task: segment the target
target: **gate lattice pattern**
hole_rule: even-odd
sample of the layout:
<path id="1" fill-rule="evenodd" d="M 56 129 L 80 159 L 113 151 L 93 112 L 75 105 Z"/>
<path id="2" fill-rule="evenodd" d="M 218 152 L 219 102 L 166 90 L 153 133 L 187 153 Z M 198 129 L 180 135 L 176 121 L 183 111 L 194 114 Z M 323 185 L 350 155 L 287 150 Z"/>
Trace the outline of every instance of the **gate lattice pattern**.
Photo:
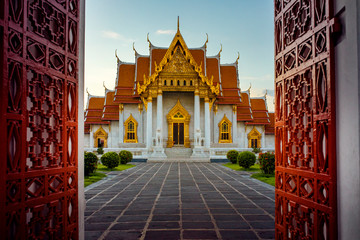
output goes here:
<path id="1" fill-rule="evenodd" d="M 332 9 L 331 0 L 275 0 L 275 87 L 276 95 L 275 99 L 276 117 L 275 131 L 276 141 L 276 239 L 337 239 L 336 201 L 335 115 L 334 80 L 332 69 L 333 48 L 331 37 L 332 24 L 331 26 Z"/>
<path id="2" fill-rule="evenodd" d="M 78 56 L 78 25 L 79 21 L 78 0 L 13 0 L 7 1 L 1 0 L 0 5 L 0 28 L 1 62 L 0 135 L 4 138 L 0 148 L 0 199 L 1 204 L 0 215 L 0 235 L 7 239 L 78 239 L 77 150 L 77 128 L 78 76 L 77 72 Z"/>

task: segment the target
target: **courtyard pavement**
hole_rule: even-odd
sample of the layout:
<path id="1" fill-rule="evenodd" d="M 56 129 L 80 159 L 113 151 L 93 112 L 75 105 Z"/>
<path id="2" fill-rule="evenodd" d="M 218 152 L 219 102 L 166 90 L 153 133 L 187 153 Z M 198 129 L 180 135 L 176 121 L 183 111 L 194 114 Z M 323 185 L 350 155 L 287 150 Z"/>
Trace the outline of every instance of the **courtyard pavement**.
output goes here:
<path id="1" fill-rule="evenodd" d="M 85 190 L 86 199 L 85 222 L 85 239 L 142 239 L 225 239 L 274 239 L 275 198 L 274 193 L 274 188 L 251 178 L 247 173 L 234 171 L 215 163 L 140 163 L 135 167 L 122 172 L 111 172 L 106 179 L 89 186 Z"/>

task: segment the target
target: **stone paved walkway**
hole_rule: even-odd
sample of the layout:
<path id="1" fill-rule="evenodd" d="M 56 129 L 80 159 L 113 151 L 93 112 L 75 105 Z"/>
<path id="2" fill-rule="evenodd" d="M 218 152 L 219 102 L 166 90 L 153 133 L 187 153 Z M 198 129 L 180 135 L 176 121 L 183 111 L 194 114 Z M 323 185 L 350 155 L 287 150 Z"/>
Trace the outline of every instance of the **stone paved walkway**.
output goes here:
<path id="1" fill-rule="evenodd" d="M 227 169 L 219 164 L 209 163 L 142 163 L 124 172 L 117 172 L 108 179 L 98 184 L 86 188 L 85 239 L 214 239 L 274 239 L 274 198 L 274 191 L 272 187 L 252 179 L 246 174 Z"/>

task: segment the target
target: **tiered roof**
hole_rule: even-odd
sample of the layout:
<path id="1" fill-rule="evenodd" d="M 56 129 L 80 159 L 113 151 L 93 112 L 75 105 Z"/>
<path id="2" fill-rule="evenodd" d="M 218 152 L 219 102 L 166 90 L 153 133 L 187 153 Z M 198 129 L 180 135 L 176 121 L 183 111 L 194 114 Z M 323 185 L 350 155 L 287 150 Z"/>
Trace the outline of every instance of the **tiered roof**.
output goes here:
<path id="1" fill-rule="evenodd" d="M 192 58 L 201 69 L 200 74 L 212 80 L 212 86 L 219 86 L 219 91 L 216 95 L 216 99 L 215 104 L 229 104 L 237 106 L 237 120 L 245 122 L 248 125 L 270 125 L 271 123 L 267 109 L 266 102 L 266 98 L 250 98 L 250 91 L 241 92 L 239 87 L 238 68 L 239 56 L 233 64 L 220 64 L 220 54 L 222 50 L 215 56 L 206 56 L 206 45 L 208 39 L 202 47 L 188 49 L 178 29 L 173 41 L 169 48 L 155 47 L 148 39 L 149 45 L 149 55 L 142 55 L 136 52 L 135 47 L 135 63 L 128 63 L 122 62 L 117 56 L 117 71 L 115 91 L 105 90 L 105 97 L 97 97 L 89 95 L 88 104 L 85 117 L 85 128 L 89 124 L 109 124 L 109 121 L 119 119 L 119 104 L 126 103 L 142 103 L 137 90 L 139 86 L 144 85 L 144 79 L 154 74 L 156 68 L 166 57 L 168 50 L 176 44 L 173 43 L 179 41 L 188 52 L 190 52 Z"/>

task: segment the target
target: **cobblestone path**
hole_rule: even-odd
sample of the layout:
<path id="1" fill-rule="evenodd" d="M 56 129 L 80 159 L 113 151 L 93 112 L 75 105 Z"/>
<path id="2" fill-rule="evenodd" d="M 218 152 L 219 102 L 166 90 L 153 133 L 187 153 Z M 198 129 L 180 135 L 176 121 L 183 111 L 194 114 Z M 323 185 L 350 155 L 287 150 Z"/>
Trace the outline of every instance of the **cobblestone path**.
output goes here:
<path id="1" fill-rule="evenodd" d="M 225 239 L 274 239 L 275 200 L 274 188 L 251 178 L 245 173 L 233 171 L 215 163 L 173 163 L 141 163 L 127 171 L 110 173 L 108 179 L 91 185 L 85 189 L 86 200 L 85 221 L 85 239 L 158 239 Z"/>

